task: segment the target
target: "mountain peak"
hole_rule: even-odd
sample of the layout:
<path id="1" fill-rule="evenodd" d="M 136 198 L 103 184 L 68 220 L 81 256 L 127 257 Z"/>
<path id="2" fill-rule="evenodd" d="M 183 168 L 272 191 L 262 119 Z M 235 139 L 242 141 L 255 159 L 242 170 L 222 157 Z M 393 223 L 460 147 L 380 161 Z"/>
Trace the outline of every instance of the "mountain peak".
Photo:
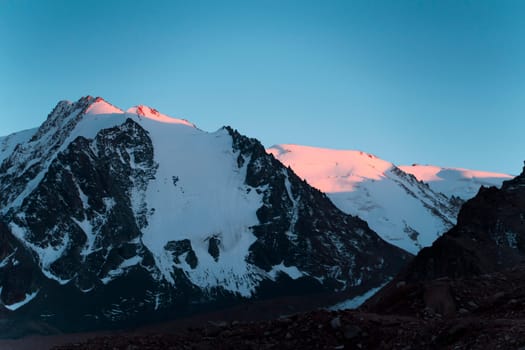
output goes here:
<path id="1" fill-rule="evenodd" d="M 141 117 L 161 122 L 165 123 L 174 124 L 181 124 L 193 127 L 195 127 L 194 124 L 185 119 L 180 119 L 171 117 L 163 114 L 154 108 L 144 105 L 140 105 L 129 108 L 126 113 L 130 114 L 134 114 Z"/>
<path id="2" fill-rule="evenodd" d="M 113 105 L 105 100 L 101 97 L 94 98 L 91 96 L 86 96 L 78 101 L 85 100 L 89 106 L 87 107 L 86 112 L 87 115 L 113 114 L 122 114 L 123 112 L 121 109 Z"/>
<path id="3" fill-rule="evenodd" d="M 144 105 L 138 105 L 130 108 L 126 111 L 110 103 L 101 97 L 94 97 L 90 95 L 85 95 L 75 102 L 68 101 L 66 100 L 60 101 L 51 113 L 50 116 L 63 115 L 67 116 L 72 110 L 80 109 L 82 114 L 87 116 L 108 115 L 121 115 L 130 114 L 138 116 L 140 118 L 145 118 L 159 122 L 173 124 L 180 124 L 196 128 L 194 124 L 185 119 L 174 118 L 161 113 L 157 109 Z"/>

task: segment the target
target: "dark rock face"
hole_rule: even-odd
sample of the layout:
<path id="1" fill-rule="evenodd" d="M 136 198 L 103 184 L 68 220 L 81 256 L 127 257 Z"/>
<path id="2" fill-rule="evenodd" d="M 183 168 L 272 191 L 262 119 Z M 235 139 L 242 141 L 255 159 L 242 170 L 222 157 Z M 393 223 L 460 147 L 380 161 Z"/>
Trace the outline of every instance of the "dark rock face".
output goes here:
<path id="1" fill-rule="evenodd" d="M 504 182 L 501 189 L 491 188 L 481 188 L 476 197 L 466 202 L 459 213 L 457 225 L 447 233 L 440 238 L 430 247 L 422 250 L 408 268 L 404 275 L 408 281 L 427 280 L 447 276 L 452 278 L 469 276 L 496 271 L 513 266 L 525 260 L 525 173 L 509 181 Z"/>
<path id="2" fill-rule="evenodd" d="M 144 189 L 148 179 L 154 175 L 156 166 L 153 160 L 153 149 L 146 132 L 129 119 L 122 127 L 105 130 L 92 141 L 82 138 L 75 139 L 52 163 L 44 178 L 36 189 L 27 197 L 19 210 L 23 215 L 13 215 L 11 223 L 25 232 L 24 240 L 34 247 L 55 247 L 61 250 L 60 256 L 46 267 L 46 262 L 40 262 L 42 268 L 59 281 L 73 282 L 82 290 L 92 289 L 110 271 L 118 268 L 123 261 L 138 255 L 147 262 L 152 260 L 149 254 L 141 244 L 136 242 L 140 234 L 140 226 L 144 227 L 146 223 L 145 214 L 136 218 L 132 212 L 129 192 L 133 186 Z M 134 157 L 135 168 L 130 167 L 129 157 Z M 86 225 L 91 228 L 90 232 L 85 232 Z M 134 150 L 129 155 L 128 149 Z"/>
<path id="3" fill-rule="evenodd" d="M 58 103 L 46 120 L 30 140 L 27 144 L 21 144 L 17 145 L 12 153 L 0 166 L 0 188 L 2 195 L 0 198 L 0 208 L 4 208 L 7 204 L 21 194 L 26 187 L 28 182 L 32 180 L 39 172 L 43 170 L 53 153 L 57 151 L 77 124 L 86 110 L 95 100 L 91 97 L 85 97 L 73 104 L 63 101 Z M 38 147 L 45 143 L 46 147 Z"/>
<path id="4" fill-rule="evenodd" d="M 200 262 L 189 239 L 172 240 L 165 245 L 164 251 L 175 266 L 185 264 L 191 268 L 190 272 L 174 267 L 170 282 L 164 278 L 153 254 L 142 242 L 143 230 L 147 228 L 152 206 L 147 201 L 148 183 L 154 179 L 159 166 L 150 133 L 135 120 L 123 118 L 119 125 L 99 130 L 93 138 L 71 136 L 91 104 L 101 101 L 88 96 L 72 104 L 61 101 L 27 144 L 19 144 L 0 166 L 0 206 L 0 262 L 1 304 L 27 303 L 11 312 L 0 306 L 0 333 L 10 337 L 33 330 L 55 327 L 65 332 L 104 327 L 123 327 L 149 321 L 170 318 L 242 300 L 241 296 L 220 286 L 206 289 L 194 285 L 188 275 L 199 266 Z M 364 221 L 340 212 L 323 193 L 311 187 L 267 153 L 258 141 L 244 137 L 230 127 L 225 130 L 230 135 L 238 169 L 246 168 L 245 184 L 248 191 L 257 191 L 264 200 L 256 213 L 259 223 L 249 228 L 257 239 L 250 247 L 246 263 L 252 266 L 260 283 L 252 298 L 265 298 L 282 294 L 293 295 L 309 292 L 343 292 L 353 296 L 376 286 L 393 276 L 411 256 L 381 240 Z M 216 263 L 220 262 L 223 246 L 221 233 L 210 232 L 207 241 L 207 252 Z M 294 279 L 282 271 L 271 277 L 275 265 L 296 268 L 301 275 Z M 177 187 L 179 179 L 173 175 L 172 184 Z"/>
<path id="5" fill-rule="evenodd" d="M 211 237 L 208 241 L 208 253 L 213 257 L 215 261 L 219 261 L 218 260 L 220 253 L 219 247 L 220 243 L 220 239 L 216 237 Z"/>
<path id="6" fill-rule="evenodd" d="M 503 276 L 498 284 L 497 278 L 488 279 L 502 271 L 509 275 L 523 277 L 523 268 L 516 267 L 525 262 L 525 170 L 521 175 L 509 181 L 504 182 L 501 189 L 491 188 L 481 188 L 476 197 L 466 202 L 460 212 L 457 225 L 435 242 L 431 247 L 423 249 L 398 275 L 395 279 L 364 304 L 365 309 L 377 312 L 410 314 L 421 313 L 425 310 L 447 316 L 465 313 L 478 305 L 483 296 L 491 289 L 495 295 L 499 287 L 508 294 L 517 288 L 514 282 L 506 286 L 507 278 Z M 473 295 L 470 304 L 461 297 L 463 291 L 459 286 L 464 286 L 465 291 L 470 288 Z"/>
<path id="7" fill-rule="evenodd" d="M 130 190 L 145 191 L 148 179 L 155 175 L 156 165 L 153 159 L 153 148 L 146 131 L 129 119 L 119 127 L 103 130 L 92 141 L 79 136 L 53 160 L 39 185 L 26 197 L 18 210 L 12 210 L 4 217 L 18 232 L 14 235 L 6 225 L 1 225 L 2 249 L 7 257 L 0 271 L 2 278 L 2 302 L 8 305 L 22 301 L 29 295 L 38 293 L 35 299 L 21 309 L 7 315 L 10 321 L 24 320 L 22 324 L 3 331 L 6 336 L 20 334 L 26 331 L 25 321 L 28 317 L 36 322 L 48 323 L 65 330 L 80 330 L 92 327 L 106 327 L 125 323 L 141 315 L 147 319 L 164 300 L 168 304 L 174 297 L 185 303 L 181 290 L 172 290 L 164 283 L 160 283 L 153 278 L 154 260 L 150 253 L 140 241 L 141 229 L 147 224 L 146 213 L 139 209 L 137 214 L 132 209 Z M 127 269 L 123 277 L 116 281 L 114 275 L 128 259 L 139 260 L 138 264 Z M 48 259 L 39 259 L 36 251 L 49 250 Z M 191 286 L 187 291 L 188 296 L 194 292 Z"/>
<path id="8" fill-rule="evenodd" d="M 25 298 L 26 294 L 30 294 L 30 292 L 36 290 L 45 277 L 42 274 L 39 270 L 34 268 L 35 264 L 35 258 L 25 248 L 20 242 L 13 237 L 5 224 L 0 221 L 0 281 L 2 288 L 0 296 L 4 303 L 11 304 Z"/>
<path id="9" fill-rule="evenodd" d="M 387 243 L 371 230 L 362 219 L 341 213 L 325 195 L 302 180 L 289 168 L 285 168 L 273 156 L 269 155 L 258 141 L 242 136 L 230 128 L 228 130 L 232 136 L 234 149 L 240 150 L 238 162 L 241 166 L 248 161 L 246 183 L 254 187 L 267 186 L 273 190 L 264 192 L 263 206 L 256 211 L 260 224 L 252 228 L 257 240 L 251 247 L 250 262 L 266 270 L 282 262 L 287 266 L 296 266 L 312 275 L 325 279 L 325 282 L 340 290 L 363 285 L 378 284 L 400 269 L 410 256 L 406 252 Z"/>
<path id="10" fill-rule="evenodd" d="M 166 245 L 165 249 L 173 254 L 173 258 L 176 263 L 180 263 L 180 259 L 183 254 L 187 256 L 183 259 L 194 269 L 197 265 L 197 258 L 194 251 L 191 246 L 191 243 L 189 239 L 185 239 L 178 241 L 171 241 Z"/>

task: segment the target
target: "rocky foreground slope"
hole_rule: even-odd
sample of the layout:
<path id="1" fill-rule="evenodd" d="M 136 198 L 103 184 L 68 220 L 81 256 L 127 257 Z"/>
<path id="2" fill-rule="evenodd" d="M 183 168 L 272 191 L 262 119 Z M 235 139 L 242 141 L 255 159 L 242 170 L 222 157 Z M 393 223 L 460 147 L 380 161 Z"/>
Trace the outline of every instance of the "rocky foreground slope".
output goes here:
<path id="1" fill-rule="evenodd" d="M 199 327 L 182 328 L 168 325 L 160 326 L 156 329 L 140 330 L 117 335 L 96 337 L 89 340 L 55 347 L 56 350 L 135 349 L 328 349 L 498 349 L 525 349 L 525 266 L 518 266 L 512 269 L 471 278 L 452 280 L 447 278 L 419 287 L 399 286 L 399 297 L 396 308 L 385 313 L 365 311 L 318 311 L 283 317 L 269 321 L 249 322 L 228 321 L 224 322 L 211 322 Z M 451 303 L 455 311 L 449 314 L 445 310 L 440 313 L 424 303 L 442 303 Z"/>

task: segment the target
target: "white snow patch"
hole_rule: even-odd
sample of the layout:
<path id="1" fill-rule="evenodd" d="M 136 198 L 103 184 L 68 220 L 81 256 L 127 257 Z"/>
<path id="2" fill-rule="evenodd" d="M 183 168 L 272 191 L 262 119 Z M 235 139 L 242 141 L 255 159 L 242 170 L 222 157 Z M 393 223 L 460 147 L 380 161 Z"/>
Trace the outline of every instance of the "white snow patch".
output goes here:
<path id="1" fill-rule="evenodd" d="M 306 275 L 295 266 L 285 266 L 283 261 L 279 265 L 275 265 L 271 267 L 273 268 L 268 272 L 268 275 L 274 280 L 276 279 L 279 273 L 284 273 L 294 280 L 295 280 Z"/>
<path id="2" fill-rule="evenodd" d="M 292 240 L 297 239 L 297 235 L 294 233 L 295 227 L 296 224 L 299 217 L 299 208 L 298 199 L 296 199 L 293 195 L 291 187 L 291 184 L 289 180 L 288 174 L 285 170 L 284 172 L 285 176 L 285 186 L 288 195 L 293 204 L 292 211 L 292 216 L 290 221 L 290 225 L 288 230 L 285 234 L 292 239 Z"/>
<path id="3" fill-rule="evenodd" d="M 30 294 L 26 294 L 25 298 L 22 300 L 16 303 L 9 305 L 4 304 L 4 306 L 8 309 L 12 311 L 14 311 L 25 305 L 31 301 L 38 295 L 39 291 L 37 291 L 35 292 Z M 1 288 L 0 290 L 1 292 Z"/>
<path id="4" fill-rule="evenodd" d="M 109 283 L 112 280 L 122 275 L 126 272 L 126 269 L 139 264 L 142 262 L 142 257 L 138 256 L 133 257 L 125 260 L 115 269 L 108 271 L 108 275 L 100 280 L 105 284 Z"/>
<path id="5" fill-rule="evenodd" d="M 131 267 L 141 263 L 142 261 L 142 257 L 138 256 L 134 256 L 134 257 L 124 260 L 120 266 L 121 269 L 123 269 Z"/>
<path id="6" fill-rule="evenodd" d="M 88 208 L 89 208 L 89 200 L 88 196 L 87 196 L 76 182 L 75 183 L 75 184 L 79 193 L 80 198 L 82 203 L 82 206 L 84 210 Z"/>
<path id="7" fill-rule="evenodd" d="M 89 255 L 95 251 L 95 244 L 98 233 L 98 229 L 107 221 L 107 215 L 113 208 L 117 204 L 113 198 L 104 197 L 103 201 L 105 205 L 105 210 L 104 214 L 97 214 L 93 219 L 89 220 L 85 217 L 82 221 L 72 218 L 72 219 L 82 230 L 86 236 L 86 242 L 80 254 L 82 255 L 84 259 Z M 88 203 L 88 198 L 81 189 L 77 185 L 80 195 L 81 199 L 83 203 L 83 208 L 85 209 L 89 208 Z"/>
<path id="8" fill-rule="evenodd" d="M 86 237 L 86 243 L 83 249 L 80 254 L 85 257 L 91 253 L 95 242 L 96 236 L 93 231 L 93 226 L 89 220 L 85 219 L 82 221 L 78 221 L 77 219 L 73 218 L 72 219 L 82 230 L 85 233 Z"/>
<path id="9" fill-rule="evenodd" d="M 358 308 L 360 306 L 388 283 L 388 282 L 378 287 L 371 289 L 363 294 L 339 303 L 332 306 L 327 309 L 333 311 Z"/>
<path id="10" fill-rule="evenodd" d="M 155 303 L 154 310 L 158 310 L 161 304 L 160 303 L 160 293 L 156 293 L 158 294 L 155 294 Z"/>
<path id="11" fill-rule="evenodd" d="M 0 268 L 6 267 L 9 262 L 9 261 L 11 258 L 16 252 L 16 250 L 7 256 L 1 261 L 0 262 Z"/>
<path id="12" fill-rule="evenodd" d="M 34 244 L 27 241 L 25 237 L 26 233 L 24 229 L 16 224 L 12 222 L 9 225 L 10 230 L 17 239 L 34 251 L 38 255 L 41 268 L 43 273 L 47 278 L 55 280 L 62 285 L 66 284 L 71 280 L 64 280 L 53 274 L 49 269 L 50 265 L 62 256 L 69 244 L 69 237 L 65 235 L 60 245 L 55 247 L 50 245 L 43 247 Z"/>

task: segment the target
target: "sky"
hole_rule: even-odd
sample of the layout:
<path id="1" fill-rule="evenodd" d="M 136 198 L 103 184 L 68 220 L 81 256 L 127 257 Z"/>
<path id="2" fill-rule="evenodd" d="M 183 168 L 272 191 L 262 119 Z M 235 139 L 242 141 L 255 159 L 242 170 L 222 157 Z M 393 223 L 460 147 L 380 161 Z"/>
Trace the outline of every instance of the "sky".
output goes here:
<path id="1" fill-rule="evenodd" d="M 282 142 L 340 149 L 359 149 L 400 165 L 415 163 L 467 168 L 516 174 L 521 172 L 525 153 L 525 1 L 495 0 L 390 1 L 382 0 L 353 1 L 322 0 L 198 1 L 106 0 L 102 1 L 38 0 L 0 0 L 0 135 L 39 126 L 59 100 L 76 100 L 85 95 L 100 96 L 122 109 L 143 103 L 171 116 L 188 119 L 205 131 L 214 131 L 224 125 L 229 125 L 269 146 Z"/>

